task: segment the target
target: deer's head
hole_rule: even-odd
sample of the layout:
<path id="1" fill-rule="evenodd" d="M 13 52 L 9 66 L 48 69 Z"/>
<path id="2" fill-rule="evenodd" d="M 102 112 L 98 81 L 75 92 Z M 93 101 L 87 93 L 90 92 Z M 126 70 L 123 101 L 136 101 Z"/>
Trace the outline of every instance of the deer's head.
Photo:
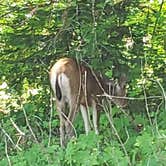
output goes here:
<path id="1" fill-rule="evenodd" d="M 115 81 L 111 80 L 109 82 L 109 95 L 113 96 L 112 97 L 112 99 L 113 103 L 114 103 L 120 107 L 124 108 L 125 106 L 126 108 L 127 102 L 127 101 L 125 97 L 126 95 L 126 85 L 127 79 L 125 75 L 123 75 L 117 80 L 113 80 Z"/>

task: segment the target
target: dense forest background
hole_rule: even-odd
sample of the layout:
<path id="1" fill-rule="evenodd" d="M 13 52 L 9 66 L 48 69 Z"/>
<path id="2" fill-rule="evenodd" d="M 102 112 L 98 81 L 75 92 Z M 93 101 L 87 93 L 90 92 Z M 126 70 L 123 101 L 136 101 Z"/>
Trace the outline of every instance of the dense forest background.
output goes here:
<path id="1" fill-rule="evenodd" d="M 87 166 L 92 165 L 100 165 L 122 166 L 133 165 L 142 166 L 146 165 L 155 166 L 165 165 L 166 161 L 166 61 L 166 3 L 162 0 L 47 0 L 1 0 L 0 3 L 0 166 L 9 165 L 23 166 L 32 165 L 50 165 L 62 165 L 66 166 L 81 165 Z M 78 135 L 68 143 L 65 149 L 62 149 L 59 144 L 59 120 L 53 103 L 48 76 L 48 72 L 51 65 L 59 58 L 64 56 L 74 57 L 86 62 L 94 69 L 99 71 L 111 78 L 117 78 L 123 73 L 127 74 L 128 84 L 128 108 L 125 110 L 115 107 L 112 108 L 112 122 L 103 112 L 100 122 L 100 133 L 97 137 L 92 131 L 88 136 L 85 135 L 81 116 L 78 114 L 74 125 Z"/>

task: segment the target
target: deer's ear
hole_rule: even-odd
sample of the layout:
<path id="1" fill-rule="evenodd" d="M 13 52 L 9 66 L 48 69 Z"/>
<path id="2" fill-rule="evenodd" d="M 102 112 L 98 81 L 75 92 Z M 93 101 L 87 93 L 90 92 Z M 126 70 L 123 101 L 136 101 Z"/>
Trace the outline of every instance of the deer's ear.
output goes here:
<path id="1" fill-rule="evenodd" d="M 123 73 L 120 77 L 118 83 L 119 81 L 119 86 L 123 88 L 126 86 L 127 80 L 127 76 L 124 74 Z"/>

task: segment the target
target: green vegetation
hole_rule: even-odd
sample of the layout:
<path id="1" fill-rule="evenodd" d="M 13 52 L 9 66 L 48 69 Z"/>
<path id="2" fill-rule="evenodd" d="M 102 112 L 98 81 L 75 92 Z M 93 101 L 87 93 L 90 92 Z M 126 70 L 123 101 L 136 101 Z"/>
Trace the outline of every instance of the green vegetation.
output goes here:
<path id="1" fill-rule="evenodd" d="M 166 76 L 166 3 L 162 0 L 85 0 L 75 0 L 71 1 L 67 0 L 13 0 L 3 1 L 1 0 L 0 5 L 0 113 L 0 166 L 9 165 L 20 166 L 38 165 L 49 166 L 54 165 L 61 166 L 76 166 L 80 165 L 87 166 L 92 165 L 105 166 L 125 166 L 129 165 L 134 166 L 142 166 L 146 165 L 155 166 L 164 166 L 166 162 Z M 84 133 L 83 122 L 79 113 L 74 124 L 77 132 L 76 138 L 71 139 L 66 148 L 62 149 L 59 144 L 59 121 L 55 106 L 54 108 L 48 77 L 48 71 L 53 62 L 58 58 L 63 56 L 75 57 L 85 61 L 96 70 L 100 71 L 110 77 L 118 78 L 121 73 L 125 73 L 128 77 L 128 107 L 126 111 L 116 107 L 111 108 L 111 116 L 108 118 L 108 111 L 102 113 L 100 121 L 100 133 L 97 137 L 92 131 L 87 137 Z"/>

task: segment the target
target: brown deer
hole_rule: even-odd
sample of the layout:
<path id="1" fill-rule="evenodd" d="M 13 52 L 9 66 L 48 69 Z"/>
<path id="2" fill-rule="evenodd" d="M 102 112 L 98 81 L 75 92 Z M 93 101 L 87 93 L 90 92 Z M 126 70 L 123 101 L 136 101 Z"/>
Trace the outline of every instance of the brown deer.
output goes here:
<path id="1" fill-rule="evenodd" d="M 53 65 L 50 71 L 50 83 L 56 98 L 56 105 L 60 120 L 60 142 L 63 147 L 66 142 L 66 137 L 69 139 L 73 134 L 73 129 L 72 124 L 77 112 L 80 108 L 82 115 L 84 123 L 86 135 L 90 130 L 88 111 L 88 107 L 92 107 L 93 112 L 92 116 L 95 133 L 98 134 L 98 125 L 100 109 L 102 108 L 102 101 L 105 97 L 104 98 L 104 94 L 108 94 L 112 96 L 112 100 L 111 101 L 123 108 L 127 103 L 125 99 L 126 91 L 126 78 L 123 76 L 116 82 L 100 75 L 92 70 L 92 69 L 84 64 L 76 62 L 76 59 L 68 58 L 61 58 Z M 66 107 L 68 105 L 68 111 L 67 111 Z"/>

